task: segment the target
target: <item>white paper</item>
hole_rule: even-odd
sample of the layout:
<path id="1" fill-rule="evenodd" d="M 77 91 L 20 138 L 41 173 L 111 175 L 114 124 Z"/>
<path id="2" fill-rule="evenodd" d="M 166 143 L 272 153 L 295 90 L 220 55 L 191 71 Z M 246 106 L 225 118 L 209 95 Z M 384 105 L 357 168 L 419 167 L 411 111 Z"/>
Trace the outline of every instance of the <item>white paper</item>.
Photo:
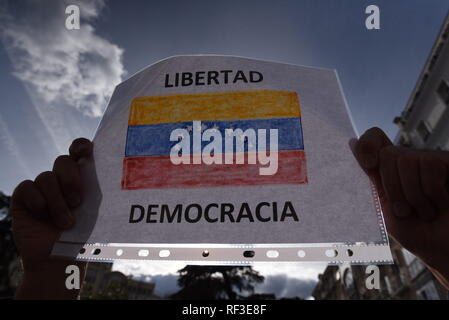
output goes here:
<path id="1" fill-rule="evenodd" d="M 356 136 L 338 79 L 336 71 L 227 56 L 179 56 L 163 60 L 146 68 L 117 86 L 95 135 L 93 159 L 82 164 L 82 173 L 85 185 L 82 205 L 74 213 L 78 221 L 74 228 L 63 233 L 53 251 L 54 255 L 75 256 L 79 259 L 94 260 L 135 259 L 195 261 L 201 263 L 217 262 L 224 263 L 245 263 L 253 261 L 326 261 L 333 263 L 346 261 L 364 263 L 390 263 L 391 259 L 387 236 L 376 194 L 368 178 L 359 167 L 349 147 L 349 140 Z M 260 90 L 291 92 L 296 93 L 299 100 L 303 147 L 306 158 L 307 183 L 209 186 L 205 187 L 156 187 L 131 190 L 122 189 L 122 182 L 131 104 L 134 98 L 212 93 L 216 94 L 240 91 L 251 92 Z M 129 223 L 131 206 L 140 205 L 145 208 L 164 204 L 173 209 L 178 205 L 198 204 L 204 209 L 209 204 L 233 203 L 237 209 L 245 202 L 253 210 L 261 202 L 276 203 L 281 207 L 287 202 L 292 203 L 299 221 L 289 218 L 284 221 L 252 222 L 247 218 L 237 222 L 207 222 L 204 218 L 195 223 L 181 222 L 133 223 Z M 204 71 L 207 79 L 207 71 L 219 71 L 219 85 L 214 81 L 201 85 L 166 87 L 166 74 L 170 75 L 168 84 L 174 85 L 175 73 Z M 263 80 L 251 82 L 248 77 L 251 70 L 263 75 Z M 242 71 L 247 81 L 233 79 L 238 70 Z M 222 70 L 230 70 L 228 83 L 224 83 Z M 243 251 L 254 250 L 253 258 L 243 257 Z M 269 211 L 264 211 L 264 216 L 270 216 Z M 336 255 L 326 250 L 337 250 Z M 205 249 L 210 255 L 202 255 Z"/>

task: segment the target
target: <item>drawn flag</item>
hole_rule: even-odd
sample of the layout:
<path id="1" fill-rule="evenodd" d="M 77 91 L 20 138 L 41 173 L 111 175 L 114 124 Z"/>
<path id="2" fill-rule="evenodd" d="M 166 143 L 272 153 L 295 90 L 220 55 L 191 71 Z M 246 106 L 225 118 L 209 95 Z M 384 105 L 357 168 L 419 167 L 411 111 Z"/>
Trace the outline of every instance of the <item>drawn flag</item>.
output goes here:
<path id="1" fill-rule="evenodd" d="M 290 184 L 300 184 L 307 183 L 306 162 L 301 124 L 301 113 L 297 92 L 266 90 L 251 90 L 214 93 L 184 94 L 161 96 L 140 97 L 133 99 L 131 104 L 125 152 L 123 163 L 122 189 L 172 188 L 177 187 L 203 187 L 249 185 Z M 227 129 L 254 129 L 256 133 L 260 129 L 278 129 L 278 169 L 274 175 L 259 175 L 260 164 L 250 164 L 246 161 L 242 164 L 215 164 L 173 164 L 170 158 L 170 151 L 177 142 L 170 141 L 170 133 L 177 128 L 184 128 L 191 132 L 193 121 L 201 121 L 202 129 L 217 129 L 224 138 Z M 248 146 L 245 141 L 245 160 L 248 155 Z M 201 150 L 210 142 L 202 142 Z M 223 146 L 222 153 L 226 152 Z"/>

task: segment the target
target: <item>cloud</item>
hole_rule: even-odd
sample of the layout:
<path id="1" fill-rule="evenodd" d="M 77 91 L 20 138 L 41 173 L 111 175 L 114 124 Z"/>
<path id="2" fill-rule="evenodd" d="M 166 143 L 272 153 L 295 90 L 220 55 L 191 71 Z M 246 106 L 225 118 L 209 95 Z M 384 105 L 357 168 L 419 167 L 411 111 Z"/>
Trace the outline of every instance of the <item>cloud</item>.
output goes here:
<path id="1" fill-rule="evenodd" d="M 159 274 L 164 275 L 175 274 L 187 264 L 182 262 L 170 261 L 155 261 L 157 262 L 149 261 L 143 261 L 121 260 L 116 260 L 113 265 L 113 271 L 119 271 L 127 275 L 152 275 Z"/>
<path id="2" fill-rule="evenodd" d="M 0 145 L 4 145 L 6 149 L 16 162 L 20 169 L 20 172 L 25 176 L 30 176 L 31 174 L 27 164 L 23 161 L 22 156 L 20 152 L 14 139 L 9 130 L 6 122 L 4 121 L 2 116 L 0 114 Z"/>
<path id="3" fill-rule="evenodd" d="M 123 49 L 97 34 L 92 24 L 93 20 L 99 16 L 104 4 L 104 0 L 70 0 L 43 2 L 27 0 L 18 4 L 10 2 L 3 2 L 2 11 L 0 18 L 1 37 L 12 61 L 14 75 L 30 87 L 43 103 L 52 105 L 61 104 L 73 107 L 89 117 L 96 117 L 101 116 L 116 85 L 120 82 L 125 73 L 122 61 Z M 79 5 L 81 17 L 80 30 L 66 30 L 65 21 L 68 16 L 65 12 L 65 8 L 71 4 Z"/>
<path id="4" fill-rule="evenodd" d="M 180 288 L 177 283 L 178 279 L 178 275 L 172 274 L 156 274 L 154 275 L 141 275 L 133 276 L 133 280 L 134 279 L 147 282 L 151 282 L 155 283 L 155 288 L 154 293 L 160 297 L 164 297 L 172 294 L 180 290 Z"/>
<path id="5" fill-rule="evenodd" d="M 323 272 L 327 265 L 326 263 L 314 262 L 300 263 L 286 262 L 270 263 L 256 262 L 253 266 L 255 270 L 259 271 L 262 275 L 267 275 L 286 274 L 292 277 L 296 278 L 314 280 L 318 278 L 318 274 Z"/>
<path id="6" fill-rule="evenodd" d="M 293 297 L 307 298 L 310 296 L 312 291 L 316 284 L 317 280 L 303 279 L 289 277 L 285 274 L 274 275 L 266 276 L 264 282 L 260 284 L 256 285 L 255 292 L 258 293 L 274 293 L 277 299 L 282 298 L 295 298 Z"/>

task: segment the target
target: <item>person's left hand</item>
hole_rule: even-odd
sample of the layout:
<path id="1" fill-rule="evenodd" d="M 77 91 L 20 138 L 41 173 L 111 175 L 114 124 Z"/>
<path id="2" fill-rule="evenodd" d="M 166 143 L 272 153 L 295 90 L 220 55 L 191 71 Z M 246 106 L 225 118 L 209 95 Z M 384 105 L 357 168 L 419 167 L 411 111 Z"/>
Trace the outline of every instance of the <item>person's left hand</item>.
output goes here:
<path id="1" fill-rule="evenodd" d="M 12 195 L 11 208 L 13 231 L 13 236 L 21 257 L 24 271 L 24 279 L 16 297 L 42 298 L 47 297 L 59 298 L 70 297 L 78 293 L 66 292 L 65 283 L 67 265 L 77 265 L 83 275 L 87 263 L 64 260 L 51 257 L 51 252 L 54 244 L 63 230 L 70 228 L 75 224 L 75 217 L 71 210 L 81 205 L 81 181 L 78 160 L 91 156 L 92 150 L 92 144 L 88 139 L 81 138 L 73 141 L 69 151 L 69 155 L 60 156 L 55 160 L 52 171 L 44 172 L 38 175 L 34 181 L 26 180 L 18 185 Z M 47 292 L 45 288 L 53 288 Z"/>

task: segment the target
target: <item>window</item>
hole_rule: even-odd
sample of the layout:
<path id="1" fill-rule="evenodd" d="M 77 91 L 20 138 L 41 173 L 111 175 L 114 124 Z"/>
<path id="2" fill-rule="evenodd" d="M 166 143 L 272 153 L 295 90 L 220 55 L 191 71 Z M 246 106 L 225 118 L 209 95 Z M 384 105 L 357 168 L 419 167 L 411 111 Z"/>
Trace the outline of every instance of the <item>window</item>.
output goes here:
<path id="1" fill-rule="evenodd" d="M 422 300 L 440 300 L 438 292 L 433 281 L 430 281 L 417 290 L 418 297 Z"/>
<path id="2" fill-rule="evenodd" d="M 350 288 L 354 286 L 354 281 L 351 269 L 349 268 L 347 268 L 344 273 L 344 283 L 346 286 L 346 287 Z"/>
<path id="3" fill-rule="evenodd" d="M 335 280 L 338 281 L 340 280 L 340 272 L 337 270 L 335 274 Z"/>
<path id="4" fill-rule="evenodd" d="M 446 143 L 442 149 L 445 150 L 449 151 L 449 138 L 446 142 Z"/>
<path id="5" fill-rule="evenodd" d="M 389 295 L 392 295 L 393 294 L 393 290 L 390 282 L 388 276 L 384 276 L 384 279 L 387 290 Z"/>
<path id="6" fill-rule="evenodd" d="M 413 262 L 416 258 L 412 253 L 407 250 L 403 248 L 402 247 L 402 251 L 406 264 L 409 265 Z"/>
<path id="7" fill-rule="evenodd" d="M 421 120 L 418 125 L 417 130 L 418 133 L 424 142 L 426 142 L 430 136 L 431 132 L 431 131 L 427 124 L 422 120 Z"/>
<path id="8" fill-rule="evenodd" d="M 425 267 L 423 263 L 420 260 L 416 259 L 415 260 L 412 264 L 409 265 L 410 273 L 413 279 L 414 278 L 421 272 L 421 271 L 425 269 Z"/>
<path id="9" fill-rule="evenodd" d="M 403 254 L 407 265 L 408 266 L 411 277 L 414 278 L 423 270 L 425 269 L 425 268 L 424 264 L 411 253 L 405 249 L 402 249 Z"/>
<path id="10" fill-rule="evenodd" d="M 447 108 L 446 104 L 440 101 L 438 101 L 431 109 L 431 111 L 428 117 L 426 122 L 429 126 L 429 127 L 433 129 L 436 128 L 440 120 Z"/>
<path id="11" fill-rule="evenodd" d="M 437 92 L 440 98 L 447 104 L 449 103 L 449 86 L 445 80 L 442 80 L 437 90 Z"/>
<path id="12" fill-rule="evenodd" d="M 0 208 L 0 221 L 4 219 L 8 216 L 8 208 L 6 207 L 2 207 L 4 208 Z"/>

